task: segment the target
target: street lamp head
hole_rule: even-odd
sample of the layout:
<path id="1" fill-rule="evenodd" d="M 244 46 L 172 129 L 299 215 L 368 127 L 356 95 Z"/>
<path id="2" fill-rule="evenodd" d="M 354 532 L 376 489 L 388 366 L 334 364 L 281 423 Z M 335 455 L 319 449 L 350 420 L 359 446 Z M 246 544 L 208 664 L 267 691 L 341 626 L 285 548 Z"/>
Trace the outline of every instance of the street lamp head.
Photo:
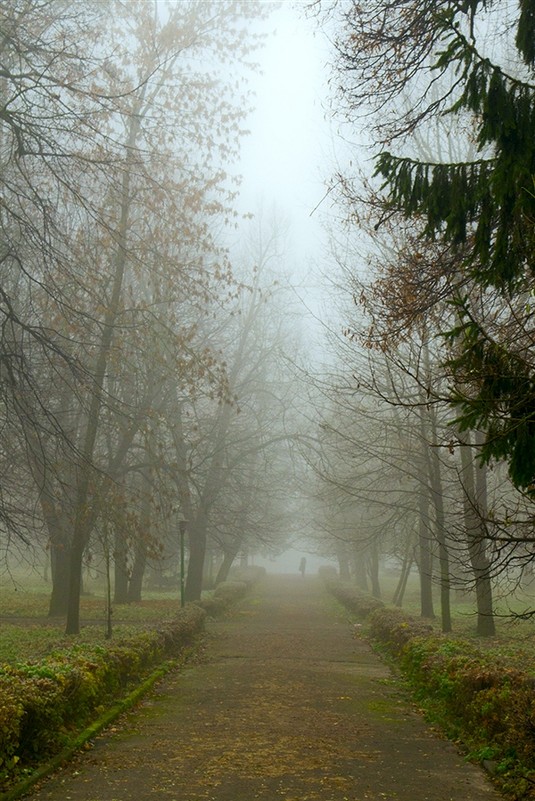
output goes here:
<path id="1" fill-rule="evenodd" d="M 178 521 L 179 531 L 182 536 L 185 533 L 187 525 L 187 520 L 181 510 L 179 510 L 177 517 L 178 517 Z"/>

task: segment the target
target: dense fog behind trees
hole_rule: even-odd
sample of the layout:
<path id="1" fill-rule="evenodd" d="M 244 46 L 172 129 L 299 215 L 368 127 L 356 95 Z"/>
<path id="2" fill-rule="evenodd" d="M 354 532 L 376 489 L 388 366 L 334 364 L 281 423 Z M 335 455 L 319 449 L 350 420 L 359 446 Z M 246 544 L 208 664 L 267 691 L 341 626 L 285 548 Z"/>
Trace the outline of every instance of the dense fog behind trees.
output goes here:
<path id="1" fill-rule="evenodd" d="M 333 234 L 333 256 L 340 269 L 332 272 L 331 295 L 342 297 L 340 336 L 331 338 L 336 370 L 329 380 L 319 377 L 325 401 L 321 424 L 326 452 L 315 466 L 342 571 L 378 594 L 378 552 L 402 567 L 393 601 L 401 603 L 410 564 L 417 565 L 422 616 L 435 616 L 433 587 L 438 587 L 443 630 L 451 630 L 451 593 L 473 592 L 479 634 L 494 633 L 493 613 L 506 611 L 515 586 L 531 580 L 533 537 L 533 314 L 533 131 L 535 91 L 533 80 L 533 3 L 425 2 L 406 0 L 362 4 L 335 0 L 311 5 L 334 40 L 332 83 L 337 92 L 332 104 L 354 149 L 354 160 L 334 176 L 330 190 L 346 213 L 345 227 Z"/>
<path id="2" fill-rule="evenodd" d="M 21 559 L 45 569 L 51 580 L 50 615 L 66 615 L 68 633 L 77 633 L 84 570 L 95 570 L 113 587 L 115 605 L 141 599 L 144 586 L 177 586 L 180 527 L 187 532 L 187 600 L 197 599 L 206 585 L 224 581 L 235 561 L 280 552 L 301 536 L 328 560 L 337 559 L 341 576 L 378 596 L 382 591 L 381 566 L 395 567 L 397 584 L 391 600 L 401 606 L 410 574 L 418 576 L 422 616 L 440 615 L 444 631 L 451 629 L 451 593 L 472 593 L 479 634 L 493 634 L 497 604 L 532 575 L 534 479 L 533 342 L 534 99 L 533 4 L 398 0 L 361 4 L 348 0 L 300 3 L 301 19 L 323 44 L 325 81 L 316 91 L 339 126 L 320 165 L 326 184 L 323 201 L 311 200 L 305 215 L 326 226 L 325 249 L 315 253 L 315 278 L 294 257 L 306 249 L 269 203 L 239 215 L 240 153 L 254 104 L 256 68 L 274 6 L 253 0 L 63 2 L 59 0 L 1 0 L 0 127 L 1 192 L 0 523 L 5 574 Z M 321 294 L 305 286 L 325 275 Z M 291 122 L 274 120 L 278 136 Z"/>

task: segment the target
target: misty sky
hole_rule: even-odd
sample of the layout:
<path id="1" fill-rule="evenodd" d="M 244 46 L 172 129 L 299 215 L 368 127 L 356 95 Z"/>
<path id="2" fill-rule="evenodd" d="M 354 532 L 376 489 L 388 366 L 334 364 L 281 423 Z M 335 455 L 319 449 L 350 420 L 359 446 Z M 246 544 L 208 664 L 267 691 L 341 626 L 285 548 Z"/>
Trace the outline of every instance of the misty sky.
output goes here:
<path id="1" fill-rule="evenodd" d="M 243 141 L 241 170 L 244 176 L 240 210 L 255 209 L 261 200 L 267 208 L 274 202 L 291 223 L 291 240 L 299 249 L 314 252 L 316 237 L 320 237 L 319 214 L 310 216 L 325 194 L 325 180 L 331 170 L 326 155 L 329 139 L 329 128 L 322 105 L 326 92 L 327 74 L 325 46 L 320 35 L 314 35 L 314 21 L 306 19 L 293 3 L 285 2 L 270 18 L 267 28 L 271 33 L 264 49 L 259 55 L 263 73 L 254 81 L 257 109 L 248 123 L 252 134 Z"/>

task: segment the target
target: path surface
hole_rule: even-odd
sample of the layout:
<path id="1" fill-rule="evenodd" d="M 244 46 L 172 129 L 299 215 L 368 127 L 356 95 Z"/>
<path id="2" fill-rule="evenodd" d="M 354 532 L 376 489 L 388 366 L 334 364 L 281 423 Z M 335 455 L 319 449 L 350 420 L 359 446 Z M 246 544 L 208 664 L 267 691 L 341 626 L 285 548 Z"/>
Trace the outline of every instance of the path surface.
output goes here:
<path id="1" fill-rule="evenodd" d="M 258 585 L 253 594 L 238 606 L 230 618 L 210 623 L 203 658 L 166 679 L 143 704 L 96 741 L 95 747 L 44 784 L 30 796 L 31 801 L 266 801 L 494 801 L 500 798 L 478 768 L 465 763 L 453 746 L 430 731 L 404 698 L 390 672 L 355 634 L 346 616 L 340 614 L 315 578 L 269 578 Z"/>

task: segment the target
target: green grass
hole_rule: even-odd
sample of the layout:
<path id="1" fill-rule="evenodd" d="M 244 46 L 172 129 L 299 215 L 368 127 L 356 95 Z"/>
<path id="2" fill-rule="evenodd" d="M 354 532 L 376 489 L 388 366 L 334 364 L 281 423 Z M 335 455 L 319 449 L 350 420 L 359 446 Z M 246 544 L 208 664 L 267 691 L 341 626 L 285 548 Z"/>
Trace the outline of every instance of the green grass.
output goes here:
<path id="1" fill-rule="evenodd" d="M 11 588 L 0 590 L 0 664 L 22 662 L 41 659 L 51 652 L 69 647 L 73 644 L 93 644 L 105 641 L 105 590 L 97 585 L 91 586 L 92 594 L 82 596 L 80 607 L 82 628 L 79 636 L 73 638 L 64 636 L 64 620 L 47 618 L 50 593 L 50 586 L 34 575 L 24 581 L 24 589 L 20 589 L 22 582 L 17 582 Z M 152 591 L 144 593 L 143 602 L 113 607 L 113 640 L 127 639 L 141 626 L 149 627 L 175 616 L 181 606 L 177 592 L 159 592 Z"/>
<path id="2" fill-rule="evenodd" d="M 515 589 L 498 588 L 495 592 L 495 611 L 496 637 L 488 641 L 494 645 L 509 643 L 529 646 L 534 638 L 535 628 L 535 618 L 531 620 L 512 619 L 511 612 L 520 614 L 529 607 L 535 609 L 535 595 Z M 485 641 L 476 634 L 476 606 L 474 597 L 458 598 L 453 590 L 451 596 L 451 610 L 453 630 L 452 636 L 467 639 L 476 638 L 480 647 L 485 647 Z M 419 590 L 417 576 L 412 575 L 403 600 L 403 611 L 418 618 L 420 613 Z M 391 576 L 385 576 L 381 582 L 383 600 L 389 605 L 395 589 L 396 580 Z M 441 626 L 439 589 L 437 585 L 434 592 L 434 603 L 435 619 L 429 622 L 439 632 Z"/>
<path id="3" fill-rule="evenodd" d="M 13 624 L 0 624 L 0 664 L 13 664 L 31 659 L 39 659 L 59 647 L 62 640 L 61 632 L 58 627 L 45 628 L 38 626 L 21 627 Z"/>
<path id="4" fill-rule="evenodd" d="M 0 623 L 0 664 L 14 664 L 41 660 L 51 653 L 70 649 L 74 645 L 80 646 L 102 644 L 107 643 L 104 624 L 94 624 L 83 626 L 79 635 L 73 636 L 65 636 L 63 624 L 45 625 L 35 624 L 25 625 L 6 623 Z M 140 625 L 116 624 L 113 627 L 113 641 L 128 640 L 140 630 Z M 150 628 L 151 623 L 147 623 L 145 628 Z"/>

